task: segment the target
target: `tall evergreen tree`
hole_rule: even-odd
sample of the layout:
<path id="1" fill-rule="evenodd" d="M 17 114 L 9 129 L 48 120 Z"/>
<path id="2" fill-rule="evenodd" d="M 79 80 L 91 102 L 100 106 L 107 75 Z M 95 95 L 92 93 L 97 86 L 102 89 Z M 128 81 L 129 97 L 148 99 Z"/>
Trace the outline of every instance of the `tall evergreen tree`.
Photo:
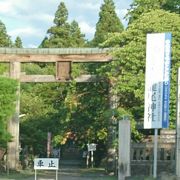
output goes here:
<path id="1" fill-rule="evenodd" d="M 12 47 L 12 42 L 9 35 L 8 36 L 6 28 L 4 24 L 0 19 L 0 47 Z M 4 72 L 8 71 L 8 69 L 9 67 L 7 63 L 0 63 L 0 74 L 3 74 Z"/>
<path id="2" fill-rule="evenodd" d="M 22 45 L 22 41 L 20 37 L 18 36 L 17 35 L 14 46 L 18 48 L 22 48 L 23 46 Z"/>
<path id="3" fill-rule="evenodd" d="M 46 41 L 46 46 L 51 47 L 59 48 L 64 47 L 69 47 L 69 36 L 70 26 L 68 22 L 67 23 L 68 17 L 68 11 L 64 3 L 65 2 L 61 2 L 55 14 L 54 23 L 55 25 L 48 30 L 47 32 L 49 35 L 48 44 Z"/>
<path id="4" fill-rule="evenodd" d="M 116 32 L 120 32 L 123 31 L 123 26 L 115 11 L 115 6 L 113 0 L 104 0 L 104 4 L 102 4 L 101 9 L 99 15 L 99 20 L 96 25 L 96 30 L 94 38 L 92 42 L 93 46 L 98 46 L 98 45 L 106 40 L 108 33 Z"/>
<path id="5" fill-rule="evenodd" d="M 49 41 L 47 35 L 43 40 L 39 46 L 39 48 L 48 48 L 48 45 Z"/>
<path id="6" fill-rule="evenodd" d="M 58 48 L 71 47 L 80 47 L 84 46 L 85 43 L 84 36 L 81 32 L 78 23 L 75 21 L 73 21 L 70 25 L 68 22 L 68 11 L 63 1 L 59 5 L 57 10 L 55 14 L 54 23 L 55 24 L 54 26 L 49 28 L 47 32 L 49 35 L 49 37 L 45 37 L 40 46 L 41 47 L 45 48 L 50 47 Z"/>
<path id="7" fill-rule="evenodd" d="M 11 43 L 10 37 L 7 33 L 7 32 L 6 28 L 4 24 L 0 19 L 0 47 L 11 47 L 12 45 L 12 41 Z"/>
<path id="8" fill-rule="evenodd" d="M 77 22 L 75 20 L 73 21 L 72 22 L 70 26 L 70 39 L 71 37 L 70 43 L 71 47 L 83 47 L 85 45 L 85 41 L 84 39 L 85 35 L 81 33 L 81 31 Z"/>

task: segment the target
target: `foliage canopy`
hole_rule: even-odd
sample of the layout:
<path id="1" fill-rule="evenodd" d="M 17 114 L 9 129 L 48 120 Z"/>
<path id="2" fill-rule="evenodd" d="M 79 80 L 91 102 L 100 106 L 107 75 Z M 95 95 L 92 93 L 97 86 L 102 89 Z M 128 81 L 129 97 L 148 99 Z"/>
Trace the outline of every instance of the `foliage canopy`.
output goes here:
<path id="1" fill-rule="evenodd" d="M 15 40 L 14 46 L 18 48 L 23 48 L 22 41 L 20 37 L 18 35 Z"/>
<path id="2" fill-rule="evenodd" d="M 175 125 L 176 113 L 175 115 L 176 107 L 176 83 L 177 69 L 180 65 L 180 19 L 179 15 L 161 10 L 153 10 L 150 12 L 142 15 L 136 20 L 132 22 L 124 32 L 112 34 L 110 38 L 105 42 L 105 46 L 112 46 L 117 47 L 112 53 L 116 60 L 112 62 L 109 66 L 105 66 L 104 69 L 102 67 L 103 72 L 116 84 L 115 90 L 119 97 L 119 106 L 124 107 L 131 110 L 136 119 L 139 119 L 143 117 L 144 95 L 144 86 L 145 62 L 146 40 L 146 34 L 149 33 L 168 32 L 172 32 L 173 39 L 172 42 L 172 58 L 171 93 L 170 101 L 171 103 L 170 107 L 171 115 L 171 126 Z"/>
<path id="3" fill-rule="evenodd" d="M 178 14 L 180 14 L 180 11 L 179 0 L 134 0 L 132 4 L 131 3 L 131 7 L 128 12 L 126 16 L 126 18 L 129 18 L 129 23 L 130 23 L 137 19 L 142 15 L 153 10 L 159 9 L 177 13 Z"/>
<path id="4" fill-rule="evenodd" d="M 96 31 L 94 37 L 94 39 L 92 41 L 92 45 L 96 47 L 97 46 L 101 43 L 102 43 L 107 39 L 108 35 L 108 33 L 118 32 L 122 32 L 123 30 L 123 26 L 115 11 L 115 6 L 113 0 L 104 0 L 104 4 L 102 4 L 101 9 L 99 13 L 99 20 L 96 25 Z"/>
<path id="5" fill-rule="evenodd" d="M 11 138 L 11 135 L 8 133 L 7 128 L 7 124 L 12 115 L 15 110 L 16 93 L 17 87 L 17 81 L 11 79 L 5 78 L 0 78 L 0 85 L 1 83 L 0 90 L 0 147 L 6 147 L 7 143 Z"/>
<path id="6" fill-rule="evenodd" d="M 10 37 L 7 33 L 6 27 L 5 26 L 3 22 L 1 20 L 0 22 L 0 47 L 11 47 L 12 45 L 12 41 L 11 43 Z"/>
<path id="7" fill-rule="evenodd" d="M 68 22 L 68 11 L 63 1 L 59 5 L 57 10 L 55 14 L 54 23 L 55 25 L 49 28 L 47 32 L 48 33 L 48 37 L 45 37 L 40 46 L 41 47 L 48 48 L 46 47 L 56 48 L 75 47 L 83 47 L 85 44 L 84 36 L 81 32 L 78 23 L 75 21 L 73 21 L 70 25 Z"/>

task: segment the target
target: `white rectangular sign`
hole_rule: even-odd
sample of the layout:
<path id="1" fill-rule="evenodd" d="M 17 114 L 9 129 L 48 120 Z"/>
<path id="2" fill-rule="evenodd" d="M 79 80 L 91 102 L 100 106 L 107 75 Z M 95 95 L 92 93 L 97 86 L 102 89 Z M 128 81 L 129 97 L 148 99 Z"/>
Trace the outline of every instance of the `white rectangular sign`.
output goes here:
<path id="1" fill-rule="evenodd" d="M 91 144 L 87 144 L 88 148 L 88 151 L 96 151 L 96 144 L 92 143 Z"/>
<path id="2" fill-rule="evenodd" d="M 34 168 L 35 170 L 38 169 L 55 170 L 58 170 L 59 168 L 59 159 L 57 158 L 38 158 L 34 159 Z"/>
<path id="3" fill-rule="evenodd" d="M 171 33 L 156 33 L 154 34 L 147 34 L 146 55 L 146 66 L 145 89 L 145 101 L 144 124 L 144 128 L 146 129 L 159 128 L 167 128 L 169 125 L 169 105 L 170 83 L 170 78 L 171 56 Z"/>

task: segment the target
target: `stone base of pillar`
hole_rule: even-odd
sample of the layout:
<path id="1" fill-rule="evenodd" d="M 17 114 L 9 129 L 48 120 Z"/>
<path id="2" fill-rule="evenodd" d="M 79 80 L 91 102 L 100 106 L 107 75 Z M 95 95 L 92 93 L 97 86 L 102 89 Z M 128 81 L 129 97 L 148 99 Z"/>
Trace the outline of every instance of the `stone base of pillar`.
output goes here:
<path id="1" fill-rule="evenodd" d="M 114 175 L 118 173 L 116 172 L 117 170 L 117 164 L 116 160 L 117 162 L 116 155 L 116 149 L 112 148 L 111 148 L 109 149 L 108 150 L 106 161 L 106 168 L 105 168 L 107 173 L 110 175 Z"/>

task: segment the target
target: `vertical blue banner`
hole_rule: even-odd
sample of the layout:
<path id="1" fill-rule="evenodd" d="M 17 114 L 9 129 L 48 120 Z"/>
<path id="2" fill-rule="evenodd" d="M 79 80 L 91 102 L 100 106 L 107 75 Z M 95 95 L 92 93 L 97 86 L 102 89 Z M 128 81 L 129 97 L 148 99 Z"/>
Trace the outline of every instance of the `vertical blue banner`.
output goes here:
<path id="1" fill-rule="evenodd" d="M 162 128 L 168 128 L 169 126 L 169 106 L 170 90 L 170 77 L 171 61 L 171 44 L 172 38 L 171 33 L 165 33 L 165 43 L 164 47 L 165 51 L 164 52 L 164 74 L 163 91 L 163 100 L 162 113 L 163 111 L 162 120 Z"/>

